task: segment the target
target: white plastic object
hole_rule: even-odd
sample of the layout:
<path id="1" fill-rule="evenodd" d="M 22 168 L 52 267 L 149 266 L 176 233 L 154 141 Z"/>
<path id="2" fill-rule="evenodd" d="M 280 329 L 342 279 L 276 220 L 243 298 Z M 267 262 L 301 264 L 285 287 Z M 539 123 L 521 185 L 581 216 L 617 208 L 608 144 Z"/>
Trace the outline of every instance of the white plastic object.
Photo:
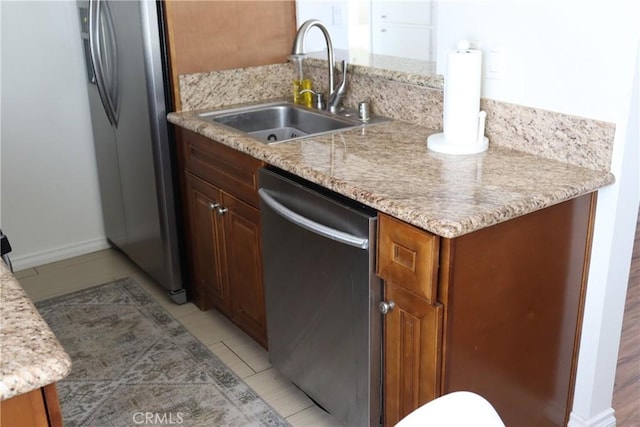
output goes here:
<path id="1" fill-rule="evenodd" d="M 427 426 L 448 427 L 506 427 L 494 408 L 486 399 L 479 395 L 468 391 L 459 391 L 442 396 L 421 406 L 402 419 L 395 427 L 423 427 Z"/>
<path id="2" fill-rule="evenodd" d="M 468 51 L 470 48 L 470 42 L 467 40 L 462 40 L 458 42 L 457 47 L 458 52 Z"/>
<path id="3" fill-rule="evenodd" d="M 478 115 L 478 144 L 482 144 L 485 137 L 484 135 L 485 131 L 486 117 L 486 112 L 484 111 L 480 111 Z"/>
<path id="4" fill-rule="evenodd" d="M 459 144 L 448 142 L 445 137 L 444 133 L 431 134 L 427 139 L 427 145 L 430 150 L 441 153 L 448 154 L 475 154 L 487 151 L 489 142 L 487 137 L 482 137 L 482 139 L 476 142 L 464 144 Z"/>
<path id="5" fill-rule="evenodd" d="M 475 154 L 483 152 L 487 150 L 489 141 L 487 137 L 484 137 L 486 121 L 486 112 L 481 110 L 478 114 L 477 133 L 477 140 L 467 143 L 453 142 L 447 139 L 444 133 L 432 134 L 427 139 L 427 145 L 430 150 L 441 153 L 448 154 Z"/>

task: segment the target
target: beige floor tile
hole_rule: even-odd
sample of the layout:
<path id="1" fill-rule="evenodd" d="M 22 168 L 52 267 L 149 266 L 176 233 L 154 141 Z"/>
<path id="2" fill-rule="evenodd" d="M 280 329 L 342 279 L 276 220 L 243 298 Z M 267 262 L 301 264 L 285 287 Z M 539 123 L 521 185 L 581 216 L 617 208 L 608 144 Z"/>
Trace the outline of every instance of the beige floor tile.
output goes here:
<path id="1" fill-rule="evenodd" d="M 268 403 L 279 413 L 285 418 L 291 415 L 299 412 L 314 405 L 314 404 L 304 393 L 293 384 L 278 373 L 275 369 L 272 368 L 243 379 L 252 388 Z"/>
<path id="2" fill-rule="evenodd" d="M 237 334 L 223 340 L 226 345 L 246 363 L 256 372 L 260 372 L 271 367 L 271 363 L 269 362 L 268 353 L 266 350 L 245 334 Z"/>
<path id="3" fill-rule="evenodd" d="M 23 270 L 17 271 L 13 273 L 15 277 L 19 280 L 20 280 L 27 277 L 33 276 L 38 274 L 37 270 L 34 268 L 28 268 Z"/>
<path id="4" fill-rule="evenodd" d="M 294 427 L 337 427 L 342 425 L 332 416 L 318 406 L 315 405 L 311 407 L 287 417 L 286 420 Z"/>
<path id="5" fill-rule="evenodd" d="M 255 374 L 255 371 L 251 368 L 222 342 L 217 342 L 207 347 L 237 375 L 242 378 Z"/>
<path id="6" fill-rule="evenodd" d="M 161 301 L 163 302 L 158 301 L 160 305 L 168 311 L 173 317 L 179 321 L 184 317 L 200 312 L 197 306 L 190 302 L 183 304 L 177 304 L 167 297 Z"/>
<path id="7" fill-rule="evenodd" d="M 113 278 L 103 272 L 94 271 L 82 273 L 78 277 L 78 273 L 74 268 L 74 271 L 61 271 L 44 275 L 40 274 L 19 280 L 22 286 L 32 300 L 36 301 L 63 294 L 69 293 L 107 282 Z"/>
<path id="8" fill-rule="evenodd" d="M 62 261 L 35 268 L 38 274 L 20 279 L 20 283 L 30 297 L 35 301 L 41 300 L 54 296 L 71 292 L 108 282 L 116 278 L 134 272 L 138 269 L 119 253 L 112 251 L 114 253 L 96 255 L 85 258 L 82 262 Z"/>
<path id="9" fill-rule="evenodd" d="M 115 267 L 117 270 L 117 266 L 121 264 L 130 264 L 130 261 L 121 253 L 113 249 L 106 249 L 67 259 L 35 267 L 40 274 L 45 274 L 49 272 L 61 269 L 64 269 L 89 262 L 97 262 L 110 267 Z"/>
<path id="10" fill-rule="evenodd" d="M 243 334 L 243 332 L 226 318 L 214 310 L 203 312 L 200 311 L 183 316 L 179 320 L 190 332 L 204 344 L 208 346 L 238 334 Z"/>

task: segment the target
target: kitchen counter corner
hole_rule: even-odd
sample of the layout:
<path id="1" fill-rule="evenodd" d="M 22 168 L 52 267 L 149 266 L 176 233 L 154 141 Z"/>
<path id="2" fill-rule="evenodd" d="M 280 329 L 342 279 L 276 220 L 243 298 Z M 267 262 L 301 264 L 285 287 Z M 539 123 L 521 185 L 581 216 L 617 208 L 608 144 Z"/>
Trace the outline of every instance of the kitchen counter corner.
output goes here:
<path id="1" fill-rule="evenodd" d="M 7 399 L 39 388 L 55 382 L 67 376 L 71 369 L 71 360 L 38 312 L 34 305 L 6 265 L 0 260 L 0 400 Z"/>

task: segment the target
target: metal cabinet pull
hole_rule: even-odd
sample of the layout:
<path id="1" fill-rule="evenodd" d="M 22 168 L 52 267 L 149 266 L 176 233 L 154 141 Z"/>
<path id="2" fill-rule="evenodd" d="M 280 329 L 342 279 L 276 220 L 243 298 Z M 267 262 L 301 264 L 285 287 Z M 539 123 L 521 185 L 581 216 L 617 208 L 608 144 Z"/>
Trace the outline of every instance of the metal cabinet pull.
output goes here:
<path id="1" fill-rule="evenodd" d="M 215 210 L 217 215 L 220 216 L 224 215 L 228 210 L 228 208 L 223 207 L 218 203 L 214 201 L 215 202 L 209 202 L 208 206 L 211 211 Z"/>
<path id="2" fill-rule="evenodd" d="M 380 311 L 383 315 L 388 313 L 389 312 L 394 309 L 395 305 L 396 304 L 392 301 L 386 302 L 387 301 L 383 301 L 379 302 L 378 307 Z"/>

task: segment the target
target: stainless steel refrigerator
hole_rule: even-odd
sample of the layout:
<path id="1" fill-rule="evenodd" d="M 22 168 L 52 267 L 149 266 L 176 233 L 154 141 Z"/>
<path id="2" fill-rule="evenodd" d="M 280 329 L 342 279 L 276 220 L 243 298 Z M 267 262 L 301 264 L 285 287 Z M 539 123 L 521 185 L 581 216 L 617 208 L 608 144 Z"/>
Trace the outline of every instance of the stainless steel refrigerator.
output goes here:
<path id="1" fill-rule="evenodd" d="M 121 250 L 132 260 L 168 291 L 177 303 L 185 302 L 179 250 L 173 172 L 174 168 L 173 149 L 166 119 L 169 91 L 166 85 L 168 72 L 161 15 L 162 2 L 149 1 L 92 0 L 78 2 L 78 6 L 86 65 L 88 88 L 101 197 L 106 234 L 110 243 Z"/>

